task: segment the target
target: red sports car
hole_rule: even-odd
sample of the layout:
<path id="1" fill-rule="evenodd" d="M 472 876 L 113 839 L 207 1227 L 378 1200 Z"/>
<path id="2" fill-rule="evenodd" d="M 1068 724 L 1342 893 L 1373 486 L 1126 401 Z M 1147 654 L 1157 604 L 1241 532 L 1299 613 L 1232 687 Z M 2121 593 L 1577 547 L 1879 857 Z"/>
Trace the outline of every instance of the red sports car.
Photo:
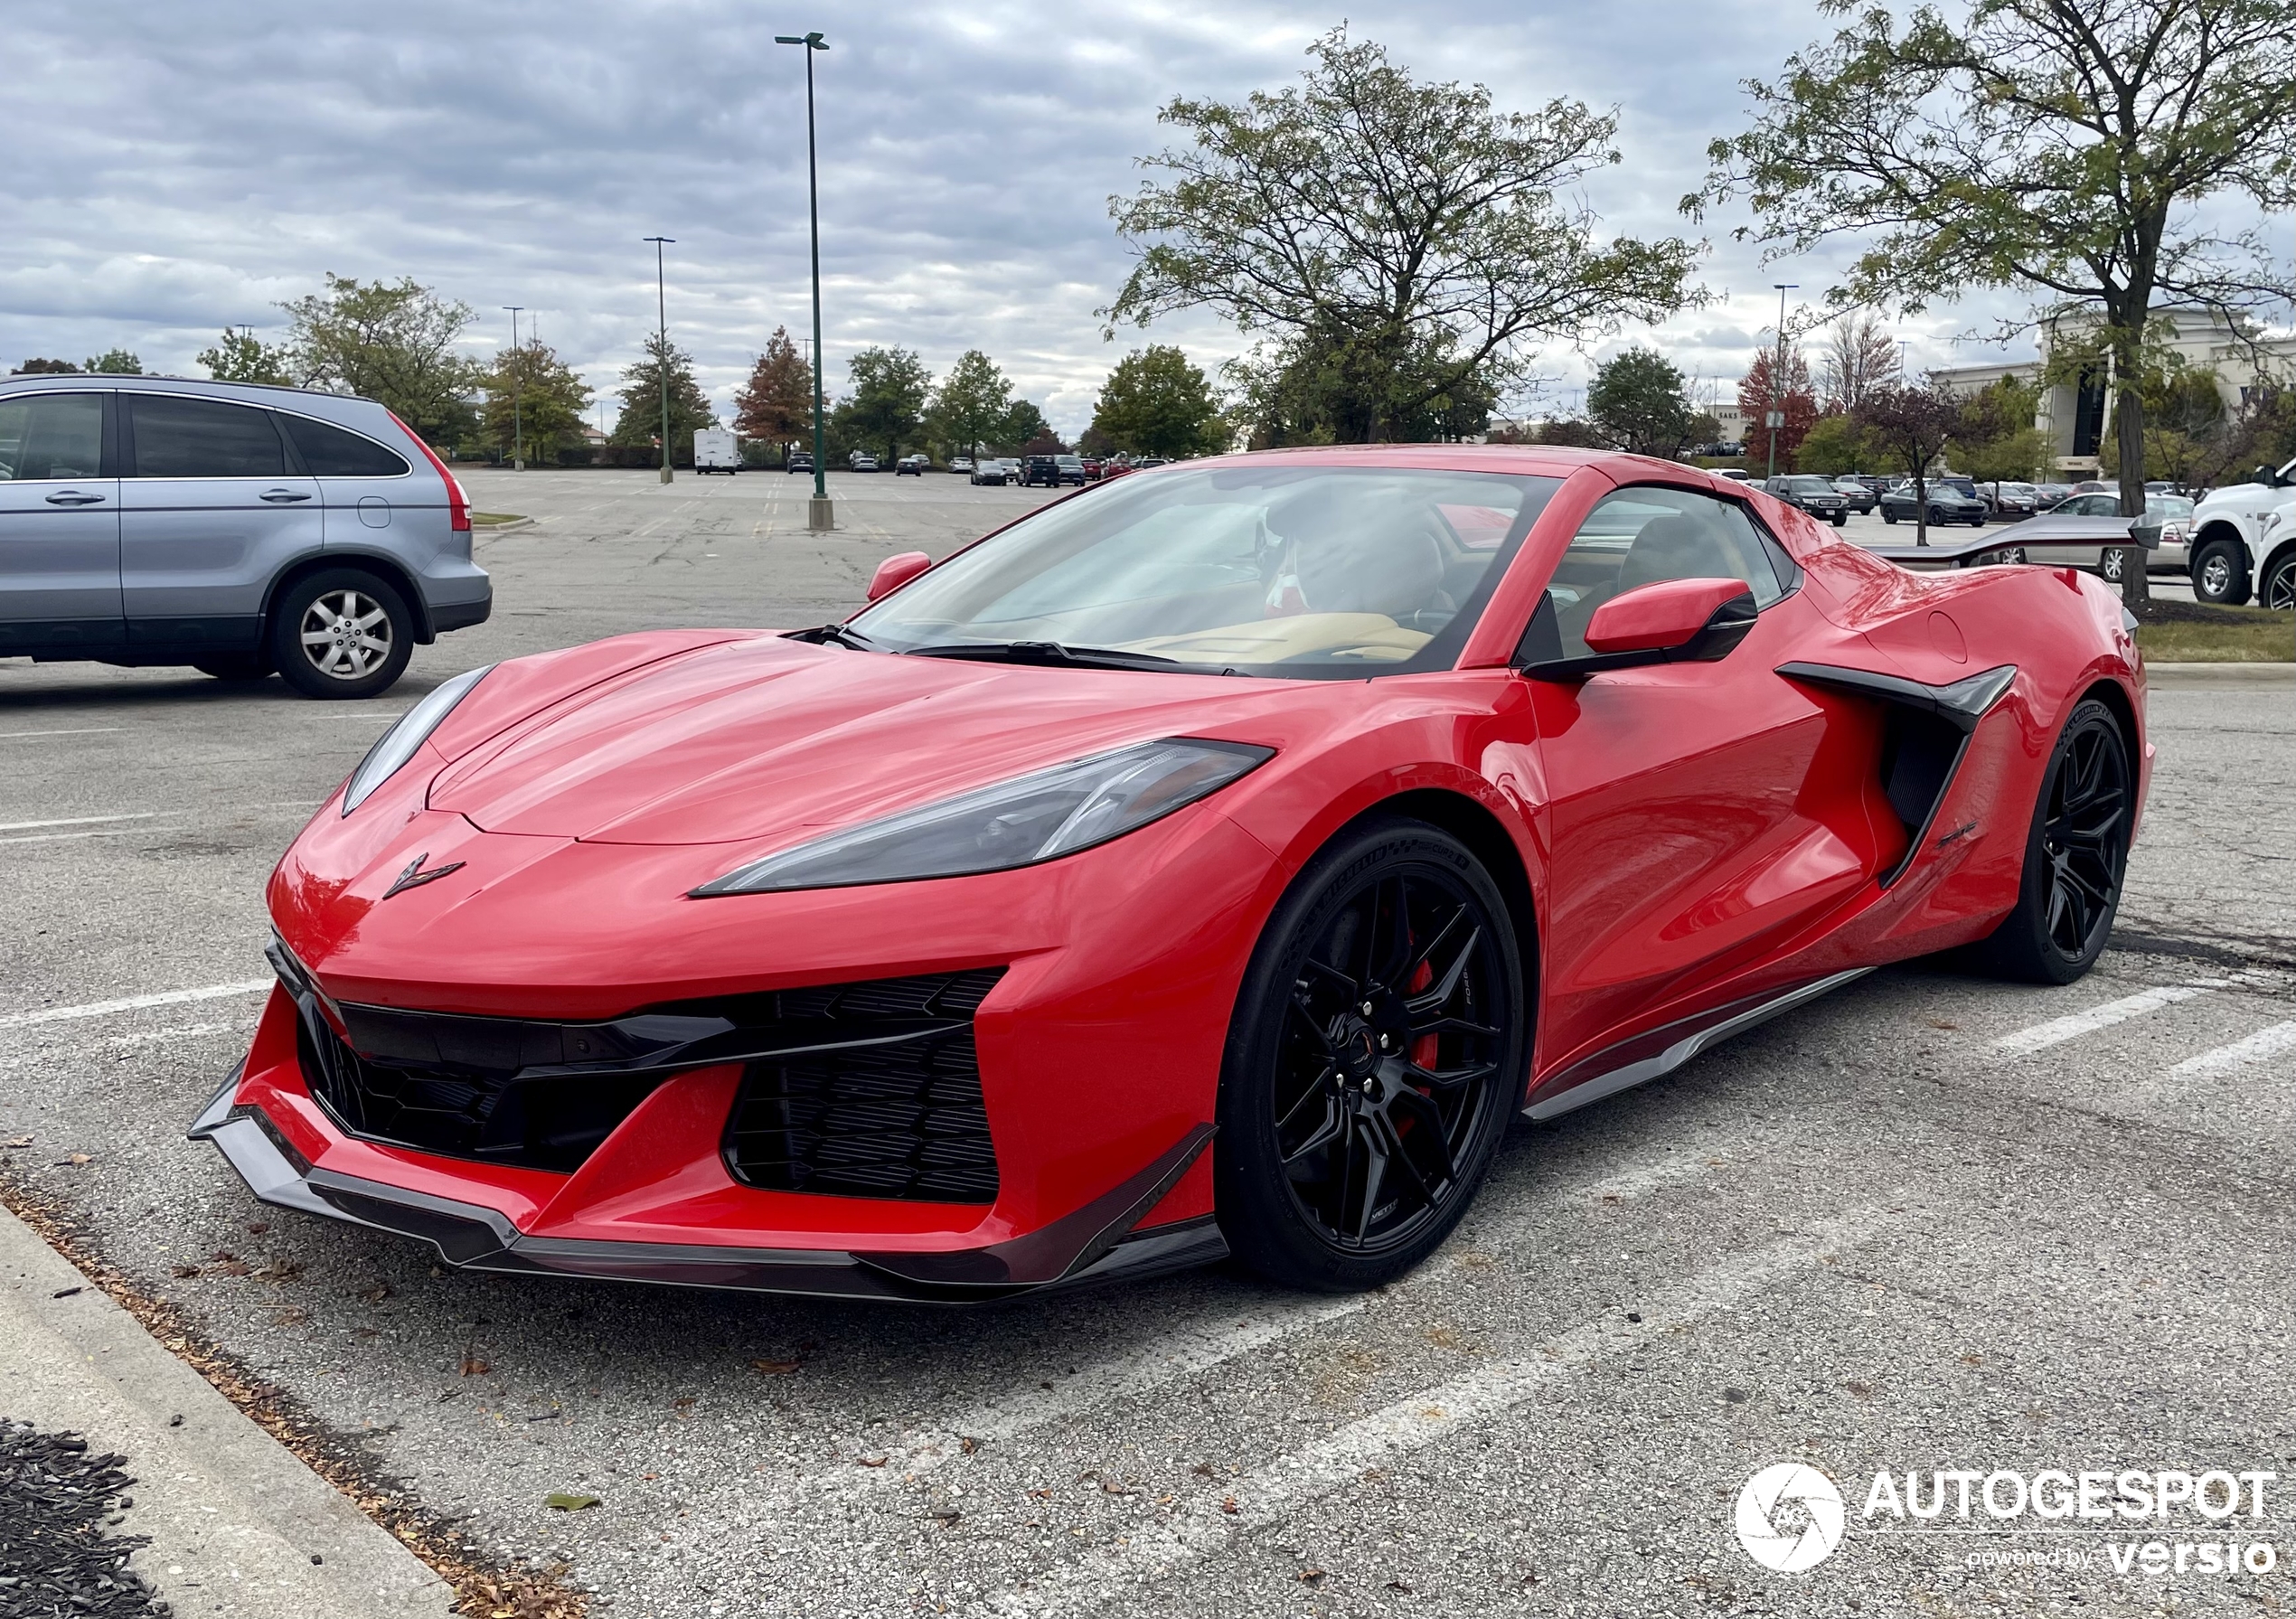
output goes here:
<path id="1" fill-rule="evenodd" d="M 1544 1119 L 1667 1072 L 1713 1042 L 1883 963 L 1961 946 L 2009 976 L 2063 984 L 2092 965 L 2109 932 L 2148 775 L 2141 665 L 2119 600 L 2075 569 L 2011 566 L 1919 577 L 1878 560 L 1746 486 L 1667 462 L 1561 450 L 1432 446 L 1290 450 L 1183 463 L 1087 488 L 929 567 L 921 552 L 890 560 L 852 619 L 788 635 L 742 629 L 636 634 L 456 676 L 400 719 L 287 851 L 268 887 L 278 981 L 244 1065 L 195 1123 L 265 1200 L 423 1238 L 462 1266 L 849 1296 L 964 1301 L 1236 1257 L 1278 1283 L 1331 1290 L 1372 1286 L 1416 1264 L 1462 1217 L 1516 1111 Z"/>

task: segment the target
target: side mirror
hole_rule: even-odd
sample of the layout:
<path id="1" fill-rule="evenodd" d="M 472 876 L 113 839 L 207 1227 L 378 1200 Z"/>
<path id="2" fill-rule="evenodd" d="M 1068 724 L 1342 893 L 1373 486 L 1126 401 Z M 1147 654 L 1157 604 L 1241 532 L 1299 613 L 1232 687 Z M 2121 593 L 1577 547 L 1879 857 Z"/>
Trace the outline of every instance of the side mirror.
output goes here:
<path id="1" fill-rule="evenodd" d="M 899 588 L 927 569 L 933 564 L 929 554 L 922 551 L 896 554 L 880 563 L 873 575 L 867 590 L 867 601 L 873 603 Z"/>
<path id="2" fill-rule="evenodd" d="M 1733 579 L 1692 579 L 1661 581 L 1629 590 L 1604 603 L 1594 614 L 1584 635 L 1590 653 L 1577 657 L 1563 657 L 1552 598 L 1544 596 L 1518 651 L 1516 667 L 1533 679 L 1574 682 L 1610 670 L 1680 662 L 1713 662 L 1727 656 L 1751 630 L 1759 615 L 1753 593 L 1745 582 Z"/>

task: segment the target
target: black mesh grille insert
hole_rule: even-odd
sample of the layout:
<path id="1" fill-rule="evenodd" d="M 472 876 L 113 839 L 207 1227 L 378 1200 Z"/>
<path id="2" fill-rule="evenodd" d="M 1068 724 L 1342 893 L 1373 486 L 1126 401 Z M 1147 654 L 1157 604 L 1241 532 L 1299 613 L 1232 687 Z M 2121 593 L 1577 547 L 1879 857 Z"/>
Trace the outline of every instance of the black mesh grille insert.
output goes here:
<path id="1" fill-rule="evenodd" d="M 995 968 L 779 992 L 776 1020 L 784 1028 L 818 1027 L 822 1043 L 870 1040 L 872 1028 L 899 1028 L 923 1020 L 957 1024 L 880 1044 L 865 1044 L 750 1062 L 727 1132 L 726 1160 L 736 1179 L 762 1189 L 971 1204 L 993 1202 L 999 1182 L 969 1020 L 1005 969 Z"/>
<path id="2" fill-rule="evenodd" d="M 315 1015 L 299 1019 L 298 1051 L 302 1071 L 314 1096 L 348 1133 L 365 1139 L 442 1155 L 569 1173 L 668 1076 L 662 1072 L 582 1074 L 521 1080 L 511 1070 L 424 1070 L 363 1059 Z"/>

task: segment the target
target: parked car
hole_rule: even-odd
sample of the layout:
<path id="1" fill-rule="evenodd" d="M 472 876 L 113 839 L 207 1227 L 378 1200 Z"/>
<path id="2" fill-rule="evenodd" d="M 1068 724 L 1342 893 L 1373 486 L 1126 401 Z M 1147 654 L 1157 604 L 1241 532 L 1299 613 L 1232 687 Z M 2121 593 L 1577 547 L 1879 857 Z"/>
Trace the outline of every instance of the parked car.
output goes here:
<path id="1" fill-rule="evenodd" d="M 969 457 L 952 457 L 948 463 L 948 470 L 954 474 L 965 474 L 969 475 L 974 471 L 974 461 Z"/>
<path id="2" fill-rule="evenodd" d="M 2008 521 L 2019 521 L 2035 515 L 2039 509 L 2039 497 L 2035 485 L 2019 481 L 1999 481 L 1978 485 L 1975 493 L 1988 501 L 1994 517 Z"/>
<path id="3" fill-rule="evenodd" d="M 856 450 L 849 457 L 849 469 L 855 473 L 876 473 L 880 470 L 879 460 L 870 452 Z"/>
<path id="4" fill-rule="evenodd" d="M 2276 469 L 2259 466 L 2247 482 L 2212 492 L 2196 504 L 2190 570 L 2195 598 L 2207 603 L 2237 606 L 2250 603 L 2281 611 L 2296 607 L 2296 459 Z"/>
<path id="5" fill-rule="evenodd" d="M 929 457 L 922 454 L 914 454 L 902 457 L 897 462 L 895 469 L 897 475 L 922 475 L 930 466 Z"/>
<path id="6" fill-rule="evenodd" d="M 1943 483 L 1927 482 L 1924 493 L 1928 524 L 1934 527 L 1960 522 L 1980 527 L 1985 526 L 1988 512 L 1984 502 Z M 1885 523 L 1915 520 L 1920 505 L 1913 482 L 1908 480 L 1884 493 L 1877 503 Z"/>
<path id="7" fill-rule="evenodd" d="M 2110 581 L 2118 581 L 2122 575 L 2131 524 L 2122 515 L 2118 492 L 2074 494 L 2050 512 L 2029 520 L 2017 530 L 2015 554 L 2003 554 L 2003 560 L 2075 566 L 2096 571 Z M 2147 517 L 2160 520 L 2160 543 L 2147 555 L 2147 571 L 2183 571 L 2189 564 L 2195 504 L 2182 496 L 2162 495 L 2148 500 Z"/>
<path id="8" fill-rule="evenodd" d="M 1758 483 L 1759 481 L 1752 472 L 1742 468 L 1724 468 L 1716 470 L 1716 475 L 1735 481 L 1748 483 Z"/>
<path id="9" fill-rule="evenodd" d="M 1097 480 L 1103 475 L 1105 464 L 1100 457 L 1087 456 L 1080 457 L 1085 477 L 1089 480 Z"/>
<path id="10" fill-rule="evenodd" d="M 1065 454 L 1053 457 L 1059 472 L 1059 481 L 1062 484 L 1084 485 L 1087 480 L 1082 458 L 1075 454 Z"/>
<path id="11" fill-rule="evenodd" d="M 2117 493 L 2118 485 L 2093 479 L 2075 483 L 2068 493 L 2075 494 Z"/>
<path id="12" fill-rule="evenodd" d="M 36 374 L 0 381 L 0 655 L 143 666 L 187 665 L 221 679 L 260 679 L 274 672 L 306 697 L 358 699 L 379 695 L 400 679 L 414 645 L 485 621 L 493 605 L 490 576 L 472 560 L 470 509 L 464 491 L 437 454 L 385 407 L 371 400 L 282 388 L 148 377 Z"/>
<path id="13" fill-rule="evenodd" d="M 970 483 L 975 485 L 988 485 L 1003 486 L 1008 481 L 1008 473 L 1005 462 L 996 458 L 983 458 L 975 464 L 968 475 Z"/>
<path id="14" fill-rule="evenodd" d="M 1144 470 L 1171 464 L 1171 458 L 1153 456 L 1139 458 L 1132 464 L 1134 470 Z"/>
<path id="15" fill-rule="evenodd" d="M 1848 475 L 1835 478 L 1831 484 L 1835 491 L 1842 495 L 1849 510 L 1863 514 L 1872 512 L 1878 498 L 1878 492 L 1863 478 Z"/>
<path id="16" fill-rule="evenodd" d="M 1761 486 L 1764 492 L 1813 516 L 1840 527 L 1845 525 L 1848 513 L 1847 497 L 1836 490 L 1831 480 L 1818 475 L 1785 475 L 1766 479 Z"/>
<path id="17" fill-rule="evenodd" d="M 2072 494 L 2071 485 L 2059 482 L 2043 482 L 2034 485 L 2037 497 L 2037 512 L 2043 513 L 2052 511 Z"/>
<path id="18" fill-rule="evenodd" d="M 1023 459 L 1020 481 L 1025 486 L 1044 485 L 1058 488 L 1062 481 L 1059 457 L 1052 455 L 1031 455 Z"/>
<path id="19" fill-rule="evenodd" d="M 794 450 L 789 453 L 786 466 L 786 473 L 811 473 L 815 466 L 810 450 Z"/>

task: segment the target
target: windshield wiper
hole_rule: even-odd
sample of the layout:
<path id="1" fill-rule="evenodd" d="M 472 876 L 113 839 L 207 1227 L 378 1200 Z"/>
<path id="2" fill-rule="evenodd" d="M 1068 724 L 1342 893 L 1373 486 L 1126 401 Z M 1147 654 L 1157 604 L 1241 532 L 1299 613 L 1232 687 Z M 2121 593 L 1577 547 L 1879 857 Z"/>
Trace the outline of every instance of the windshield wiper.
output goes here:
<path id="1" fill-rule="evenodd" d="M 907 655 L 1058 666 L 1129 669 L 1169 669 L 1183 667 L 1180 660 L 1155 654 L 1102 648 L 1073 647 L 1051 641 L 1019 641 L 936 645 L 906 649 Z"/>
<path id="2" fill-rule="evenodd" d="M 837 644 L 852 649 L 870 651 L 883 651 L 888 649 L 866 635 L 841 623 L 832 623 L 790 634 L 789 638 L 816 644 Z"/>

